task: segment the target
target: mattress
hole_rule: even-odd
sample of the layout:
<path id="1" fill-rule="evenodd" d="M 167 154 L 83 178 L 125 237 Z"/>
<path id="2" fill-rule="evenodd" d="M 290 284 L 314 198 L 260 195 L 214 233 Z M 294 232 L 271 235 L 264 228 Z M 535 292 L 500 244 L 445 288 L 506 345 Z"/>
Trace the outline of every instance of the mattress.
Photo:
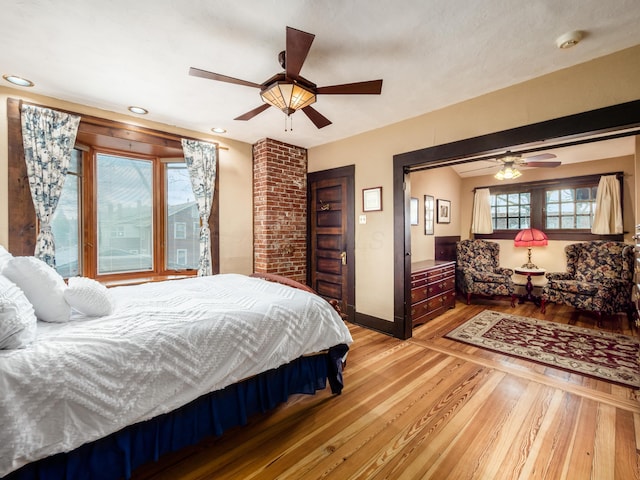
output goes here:
<path id="1" fill-rule="evenodd" d="M 25 464 L 61 452 L 66 452 L 125 427 L 170 411 L 208 392 L 217 390 L 257 374 L 283 365 L 303 355 L 322 351 L 339 344 L 351 345 L 352 338 L 342 319 L 325 300 L 313 294 L 275 283 L 238 274 L 222 274 L 211 276 L 111 288 L 116 304 L 115 313 L 106 317 L 88 318 L 75 313 L 71 321 L 63 324 L 38 323 L 36 341 L 26 349 L 0 351 L 0 477 Z"/>

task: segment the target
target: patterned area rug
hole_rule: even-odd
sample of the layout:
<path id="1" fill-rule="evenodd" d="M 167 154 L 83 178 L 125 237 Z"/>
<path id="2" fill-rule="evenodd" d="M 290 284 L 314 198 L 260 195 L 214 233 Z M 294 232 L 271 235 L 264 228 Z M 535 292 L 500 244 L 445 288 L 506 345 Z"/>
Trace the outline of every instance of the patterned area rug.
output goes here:
<path id="1" fill-rule="evenodd" d="M 509 355 L 531 360 L 551 366 L 640 389 L 640 339 L 625 335 L 584 328 L 486 310 L 444 336 L 462 342 Z"/>

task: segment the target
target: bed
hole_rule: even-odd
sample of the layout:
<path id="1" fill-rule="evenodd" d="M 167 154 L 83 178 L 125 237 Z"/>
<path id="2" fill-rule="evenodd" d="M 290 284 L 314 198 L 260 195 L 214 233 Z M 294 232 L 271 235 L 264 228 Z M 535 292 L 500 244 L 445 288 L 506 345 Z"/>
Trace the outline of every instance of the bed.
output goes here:
<path id="1" fill-rule="evenodd" d="M 111 314 L 95 318 L 73 311 L 70 321 L 62 323 L 37 322 L 37 337 L 27 348 L 0 350 L 0 476 L 8 479 L 53 478 L 128 478 L 136 467 L 166 453 L 194 443 L 209 435 L 221 435 L 225 429 L 245 423 L 250 415 L 271 409 L 295 393 L 314 393 L 330 384 L 333 394 L 342 392 L 342 367 L 352 338 L 340 315 L 325 300 L 308 290 L 236 273 L 109 288 L 109 293 L 115 306 Z"/>

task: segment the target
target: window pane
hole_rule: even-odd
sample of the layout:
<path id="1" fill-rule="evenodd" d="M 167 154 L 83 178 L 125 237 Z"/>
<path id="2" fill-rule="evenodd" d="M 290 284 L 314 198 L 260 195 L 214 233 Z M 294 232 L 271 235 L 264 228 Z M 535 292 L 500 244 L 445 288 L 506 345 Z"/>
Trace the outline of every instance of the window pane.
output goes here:
<path id="1" fill-rule="evenodd" d="M 549 229 L 558 229 L 559 227 L 559 217 L 555 216 L 547 216 L 546 223 L 546 228 Z"/>
<path id="2" fill-rule="evenodd" d="M 56 269 L 59 274 L 66 278 L 80 275 L 81 270 L 80 239 L 80 217 L 81 206 L 80 202 L 81 168 L 82 151 L 72 150 L 70 165 L 61 196 L 51 222 L 55 245 Z"/>
<path id="3" fill-rule="evenodd" d="M 559 195 L 559 191 L 556 190 L 546 191 L 546 199 L 547 203 L 552 202 L 558 202 L 560 198 Z"/>
<path id="4" fill-rule="evenodd" d="M 165 171 L 167 198 L 168 200 L 166 225 L 167 225 L 166 239 L 167 243 L 167 263 L 166 268 L 171 270 L 178 269 L 197 269 L 199 261 L 199 245 L 200 223 L 197 207 L 186 163 L 167 163 Z M 187 229 L 187 225 L 194 226 Z"/>
<path id="5" fill-rule="evenodd" d="M 530 200 L 531 196 L 529 192 L 514 193 L 491 195 L 491 206 L 493 223 L 496 230 L 517 230 L 524 228 L 530 224 Z"/>
<path id="6" fill-rule="evenodd" d="M 151 161 L 127 158 L 98 153 L 97 158 L 98 260 L 98 274 L 104 274 L 133 271 L 151 271 L 153 264 L 153 166 Z"/>

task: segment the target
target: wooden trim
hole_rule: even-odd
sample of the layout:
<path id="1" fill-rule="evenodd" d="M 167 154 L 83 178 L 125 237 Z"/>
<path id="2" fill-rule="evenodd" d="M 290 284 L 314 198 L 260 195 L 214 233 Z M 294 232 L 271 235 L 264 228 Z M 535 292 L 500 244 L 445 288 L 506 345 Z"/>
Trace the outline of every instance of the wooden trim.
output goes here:
<path id="1" fill-rule="evenodd" d="M 182 151 L 181 142 L 182 138 L 193 140 L 202 141 L 214 144 L 220 149 L 228 150 L 228 147 L 221 147 L 217 142 L 206 139 L 191 137 L 158 130 L 152 128 L 136 125 L 114 120 L 106 119 L 55 107 L 19 100 L 20 105 L 23 104 L 47 108 L 55 108 L 55 110 L 82 117 L 78 132 L 81 133 L 99 135 L 121 139 L 127 141 L 132 141 L 149 144 L 161 145 L 168 148 L 175 148 Z"/>
<path id="2" fill-rule="evenodd" d="M 434 168 L 444 163 L 462 159 L 466 157 L 487 155 L 519 146 L 531 145 L 535 142 L 546 141 L 556 138 L 576 138 L 618 130 L 631 129 L 640 126 L 640 99 L 624 103 L 502 131 L 395 155 L 393 159 L 394 237 L 394 321 L 397 325 L 397 330 L 404 334 L 399 338 L 407 338 L 411 336 L 411 320 L 406 311 L 407 305 L 405 299 L 410 298 L 410 260 L 404 256 L 410 255 L 410 232 L 405 220 L 405 213 L 408 209 L 410 187 L 406 193 L 404 187 L 409 171 L 414 167 L 423 165 L 429 168 Z M 637 132 L 628 132 L 629 136 Z"/>

